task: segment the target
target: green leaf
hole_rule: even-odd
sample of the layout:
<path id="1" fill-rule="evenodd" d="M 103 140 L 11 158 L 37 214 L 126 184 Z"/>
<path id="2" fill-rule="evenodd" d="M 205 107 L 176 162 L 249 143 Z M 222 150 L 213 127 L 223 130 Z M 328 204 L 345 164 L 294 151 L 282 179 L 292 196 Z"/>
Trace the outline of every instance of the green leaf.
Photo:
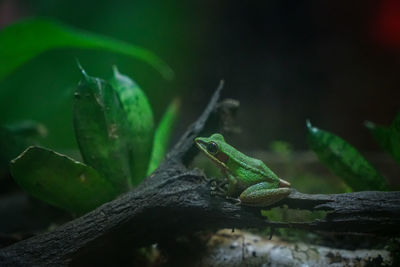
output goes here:
<path id="1" fill-rule="evenodd" d="M 132 185 L 134 186 L 138 184 L 146 177 L 146 173 L 149 163 L 153 145 L 154 129 L 154 122 L 152 110 L 147 97 L 137 84 L 128 77 L 119 73 L 116 67 L 114 67 L 114 74 L 110 81 L 111 86 L 115 89 L 121 101 L 123 111 L 126 115 L 126 128 L 127 144 L 129 151 L 129 158 L 131 171 Z"/>
<path id="2" fill-rule="evenodd" d="M 94 168 L 103 175 L 117 188 L 124 191 L 128 190 L 131 186 L 130 182 L 131 172 L 129 158 L 128 136 L 126 134 L 127 119 L 120 99 L 116 91 L 112 88 L 110 84 L 101 79 L 88 76 L 82 68 L 83 78 L 75 91 L 73 108 L 74 114 L 74 122 L 75 134 L 84 162 Z"/>
<path id="3" fill-rule="evenodd" d="M 308 142 L 310 147 L 318 156 L 321 161 L 335 174 L 344 180 L 347 185 L 351 187 L 354 191 L 375 190 L 386 190 L 386 184 L 383 178 L 367 160 L 351 145 L 341 138 L 329 132 L 313 127 L 309 121 L 307 121 L 308 137 Z"/>
<path id="4" fill-rule="evenodd" d="M 150 174 L 156 169 L 163 159 L 166 153 L 172 132 L 179 113 L 180 101 L 176 98 L 171 102 L 163 116 L 156 130 L 155 135 L 152 154 L 147 174 L 148 175 Z"/>
<path id="5" fill-rule="evenodd" d="M 163 77 L 169 80 L 173 78 L 173 72 L 167 64 L 155 55 L 146 49 L 107 37 L 76 29 L 54 21 L 34 18 L 20 21 L 9 26 L 0 31 L 0 80 L 9 74 L 18 67 L 41 53 L 50 50 L 62 48 L 99 49 L 117 53 L 141 60 L 149 64 L 162 74 Z"/>
<path id="6" fill-rule="evenodd" d="M 47 149 L 36 147 L 30 147 L 17 158 L 12 161 L 10 167 L 11 174 L 17 183 L 26 191 L 32 195 L 50 204 L 72 212 L 81 214 L 91 210 L 102 204 L 111 200 L 117 196 L 120 192 L 109 182 L 94 169 L 68 157 Z"/>

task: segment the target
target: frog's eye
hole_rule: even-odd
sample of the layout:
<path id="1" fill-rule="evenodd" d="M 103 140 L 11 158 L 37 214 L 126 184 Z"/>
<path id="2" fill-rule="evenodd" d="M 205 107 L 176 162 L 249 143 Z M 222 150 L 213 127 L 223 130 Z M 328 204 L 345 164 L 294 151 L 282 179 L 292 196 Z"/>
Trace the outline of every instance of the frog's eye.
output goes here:
<path id="1" fill-rule="evenodd" d="M 207 144 L 207 151 L 212 154 L 216 154 L 218 151 L 218 146 L 215 142 L 211 142 Z"/>

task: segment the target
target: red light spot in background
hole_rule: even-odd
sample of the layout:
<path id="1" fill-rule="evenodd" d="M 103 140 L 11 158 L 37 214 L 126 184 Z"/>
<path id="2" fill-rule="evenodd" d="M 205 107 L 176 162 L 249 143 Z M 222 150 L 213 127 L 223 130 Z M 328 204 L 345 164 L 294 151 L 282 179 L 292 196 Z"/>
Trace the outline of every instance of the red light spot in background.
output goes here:
<path id="1" fill-rule="evenodd" d="M 0 28 L 2 28 L 20 19 L 25 16 L 26 16 L 27 12 L 26 11 L 26 5 L 23 1 L 19 0 L 0 0 Z"/>
<path id="2" fill-rule="evenodd" d="M 400 0 L 383 0 L 377 1 L 378 7 L 376 20 L 374 20 L 373 33 L 377 40 L 381 45 L 392 47 L 400 47 Z"/>

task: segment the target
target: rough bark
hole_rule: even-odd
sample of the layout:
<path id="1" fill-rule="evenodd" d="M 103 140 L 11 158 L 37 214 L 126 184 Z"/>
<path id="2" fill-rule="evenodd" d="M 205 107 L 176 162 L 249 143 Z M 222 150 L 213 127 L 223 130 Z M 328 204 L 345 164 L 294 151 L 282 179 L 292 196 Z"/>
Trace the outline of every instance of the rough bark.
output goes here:
<path id="1" fill-rule="evenodd" d="M 292 227 L 315 230 L 398 235 L 400 231 L 400 192 L 364 192 L 330 195 L 309 195 L 300 193 L 294 190 L 289 197 L 276 204 L 275 206 L 287 204 L 288 208 L 329 211 L 327 218 L 309 223 L 290 223 L 268 222 L 265 217 L 261 217 L 259 209 L 237 205 L 223 198 L 210 195 L 210 184 L 199 170 L 189 170 L 184 166 L 194 157 L 193 139 L 203 131 L 215 111 L 222 87 L 221 83 L 203 113 L 196 122 L 191 125 L 168 155 L 166 159 L 154 173 L 135 189 L 81 217 L 67 223 L 54 230 L 19 242 L 0 250 L 0 266 L 52 266 L 81 265 L 99 263 L 106 264 L 108 259 L 114 265 L 124 261 L 124 257 L 128 257 L 132 248 L 150 244 L 182 234 L 205 229 L 263 227 L 269 226 L 278 227 Z"/>

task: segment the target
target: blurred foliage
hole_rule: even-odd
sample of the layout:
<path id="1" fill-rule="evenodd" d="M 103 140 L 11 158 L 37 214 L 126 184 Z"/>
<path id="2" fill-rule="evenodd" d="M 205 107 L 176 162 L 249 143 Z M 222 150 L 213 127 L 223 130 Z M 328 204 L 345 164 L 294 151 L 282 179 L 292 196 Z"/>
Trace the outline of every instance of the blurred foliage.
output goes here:
<path id="1" fill-rule="evenodd" d="M 79 71 L 71 67 L 77 58 L 88 68 L 99 76 L 105 77 L 110 76 L 110 66 L 117 65 L 142 85 L 151 102 L 155 118 L 160 118 L 164 110 L 174 96 L 181 94 L 196 67 L 192 66 L 190 70 L 185 63 L 197 57 L 197 53 L 192 53 L 197 44 L 193 38 L 193 44 L 188 45 L 187 36 L 191 34 L 187 24 L 181 22 L 191 17 L 184 11 L 191 8 L 193 4 L 180 2 L 170 3 L 162 2 L 152 3 L 148 2 L 126 1 L 115 3 L 103 0 L 96 1 L 95 10 L 92 3 L 85 3 L 76 0 L 56 2 L 48 0 L 28 1 L 17 1 L 23 5 L 23 15 L 45 17 L 49 17 L 80 29 L 121 40 L 149 49 L 169 63 L 179 76 L 177 80 L 167 82 L 150 66 L 122 55 L 100 51 L 87 51 L 75 49 L 64 49 L 60 51 L 49 51 L 36 58 L 19 68 L 0 83 L 0 111 L 2 115 L 0 119 L 0 124 L 12 123 L 23 120 L 30 119 L 43 123 L 48 129 L 48 136 L 42 144 L 53 149 L 66 151 L 70 155 L 74 154 L 73 150 L 78 148 L 73 134 L 72 115 L 72 103 L 74 86 L 79 79 Z"/>
<path id="2" fill-rule="evenodd" d="M 166 57 L 181 60 L 187 56 L 185 50 L 175 45 L 177 39 L 164 37 L 169 34 L 174 35 L 175 28 L 170 25 L 180 26 L 180 11 L 168 4 L 161 3 L 157 6 L 152 4 L 128 2 L 124 5 L 112 5 L 107 1 L 97 1 L 95 13 L 92 4 L 79 3 L 79 9 L 74 1 L 64 2 L 53 5 L 52 1 L 36 1 L 31 12 L 38 16 L 51 16 L 80 28 L 104 33 L 104 35 L 89 33 L 49 19 L 27 19 L 8 26 L 0 31 L 0 58 L 2 62 L 8 62 L 0 67 L 0 79 L 28 60 L 33 59 L 0 82 L 0 111 L 3 115 L 0 120 L 0 124 L 13 126 L 1 128 L 2 142 L 1 169 L 6 169 L 9 161 L 20 153 L 29 145 L 38 143 L 30 137 L 35 131 L 48 134 L 47 138 L 40 138 L 40 144 L 54 149 L 66 151 L 70 155 L 76 155 L 77 144 L 73 134 L 72 113 L 73 85 L 77 81 L 76 73 L 71 67 L 77 58 L 98 72 L 102 72 L 118 61 L 118 65 L 135 72 L 136 76 L 145 84 L 149 95 L 154 99 L 152 108 L 140 89 L 133 91 L 137 86 L 128 78 L 115 72 L 112 90 L 99 90 L 106 88 L 110 89 L 109 85 L 99 88 L 79 114 L 77 121 L 86 126 L 87 132 L 78 130 L 77 139 L 83 152 L 85 161 L 97 169 L 92 169 L 91 182 L 101 181 L 103 176 L 116 187 L 117 194 L 140 182 L 148 171 L 156 168 L 163 158 L 178 114 L 179 103 L 175 100 L 171 103 L 155 131 L 152 110 L 156 111 L 156 117 L 161 117 L 161 112 L 174 94 L 156 73 L 154 67 L 167 79 L 172 78 L 172 71 L 163 61 L 147 50 L 106 36 L 114 36 L 163 52 Z M 31 148 L 13 162 L 13 175 L 19 183 L 34 195 L 52 204 L 71 211 L 81 212 L 90 209 L 103 202 L 108 201 L 110 197 L 102 198 L 101 186 L 92 186 L 99 196 L 99 201 L 76 204 L 83 200 L 86 194 L 94 194 L 85 189 L 74 172 L 76 165 L 73 160 L 50 150 L 39 148 Z M 90 116 L 96 108 L 94 103 L 106 91 L 107 93 L 101 104 L 108 107 L 112 106 L 113 112 L 97 112 L 97 121 Z M 68 170 L 70 164 L 71 173 L 66 173 L 57 182 L 57 170 L 52 170 L 52 166 L 46 166 L 45 158 L 40 155 L 48 155 L 55 165 L 60 164 L 60 170 Z M 93 147 L 94 138 L 105 133 L 101 141 L 115 137 L 119 134 L 123 142 L 113 151 L 115 143 L 100 142 Z M 126 165 L 122 169 L 127 170 L 122 179 L 133 179 L 122 187 L 120 182 L 115 182 L 117 172 L 110 172 L 119 168 L 118 164 Z M 74 47 L 106 50 L 123 54 L 124 56 L 101 52 L 84 52 L 70 49 Z M 72 208 L 64 203 L 65 198 L 73 197 L 74 186 L 77 200 Z M 27 119 L 43 122 L 38 129 L 22 122 Z M 130 160 L 116 160 L 115 156 L 122 150 L 127 150 L 124 156 Z M 125 56 L 133 57 L 149 63 L 150 68 L 141 62 L 133 62 Z M 143 23 L 154 28 L 151 34 L 142 28 Z M 93 157 L 104 157 L 105 161 L 98 164 L 93 161 Z M 47 52 L 56 48 L 71 48 L 68 50 Z M 151 129 L 141 127 L 146 123 L 151 124 Z M 91 168 L 79 162 L 79 168 Z M 142 117 L 144 112 L 150 113 L 150 117 Z M 46 52 L 37 58 L 31 59 L 42 52 Z M 70 187 L 61 184 L 70 181 Z M 158 12 L 157 21 L 152 17 Z M 75 104 L 75 115 L 79 109 Z M 93 78 L 94 83 L 102 80 Z M 139 148 L 145 143 L 147 148 Z M 50 182 L 42 179 L 55 179 Z M 154 130 L 156 137 L 160 140 L 154 140 Z M 92 144 L 92 149 L 86 149 Z"/>
<path id="3" fill-rule="evenodd" d="M 296 189 L 301 192 L 311 194 L 332 194 L 341 193 L 349 191 L 348 187 L 342 180 L 335 177 L 330 177 L 325 174 L 319 174 L 304 170 L 299 171 L 291 181 L 292 187 Z"/>
<path id="4" fill-rule="evenodd" d="M 46 127 L 42 124 L 34 121 L 28 120 L 24 121 L 20 121 L 16 123 L 4 125 L 4 127 L 8 129 L 13 135 L 18 136 L 19 136 L 32 140 L 39 137 L 42 138 L 46 137 L 48 133 Z"/>
<path id="5" fill-rule="evenodd" d="M 172 132 L 174 128 L 170 127 L 176 124 L 178 118 L 178 114 L 180 106 L 180 102 L 178 98 L 175 98 L 170 104 L 167 108 L 158 125 L 155 131 L 154 138 L 153 147 L 149 165 L 147 172 L 147 175 L 151 174 L 157 167 L 160 164 L 167 152 L 168 144 L 171 138 Z"/>
<path id="6" fill-rule="evenodd" d="M 270 143 L 270 147 L 269 147 L 271 151 L 276 153 L 279 155 L 280 155 L 285 158 L 288 158 L 291 154 L 293 150 L 291 144 L 287 142 L 283 141 L 274 141 Z"/>
<path id="7" fill-rule="evenodd" d="M 48 20 L 35 18 L 17 22 L 3 29 L 0 33 L 0 62 L 8 63 L 0 65 L 0 80 L 27 61 L 44 52 L 50 50 L 64 48 L 102 49 L 108 51 L 115 52 L 141 60 L 149 64 L 156 69 L 167 79 L 171 79 L 173 74 L 172 70 L 160 59 L 149 51 L 139 47 L 135 46 L 103 36 L 77 30 L 57 22 Z"/>
<path id="8" fill-rule="evenodd" d="M 307 136 L 310 148 L 317 154 L 319 158 L 331 171 L 344 180 L 349 187 L 354 191 L 377 190 L 383 190 L 387 189 L 385 180 L 371 164 L 351 145 L 341 138 L 329 132 L 313 127 L 309 121 L 307 121 L 308 136 Z"/>
<path id="9" fill-rule="evenodd" d="M 103 203 L 109 201 L 121 193 L 128 190 L 142 181 L 146 176 L 146 172 L 150 166 L 156 168 L 163 158 L 167 147 L 170 135 L 178 113 L 178 107 L 175 101 L 168 110 L 158 129 L 158 133 L 154 135 L 153 119 L 152 112 L 146 96 L 136 84 L 130 78 L 119 73 L 116 69 L 110 83 L 102 79 L 88 76 L 81 67 L 83 77 L 74 94 L 74 123 L 76 136 L 85 164 L 76 161 L 68 157 L 50 150 L 37 147 L 31 147 L 25 151 L 11 163 L 11 173 L 13 177 L 21 187 L 32 195 L 52 205 L 80 214 L 91 210 Z M 157 145 L 156 156 L 151 157 L 154 143 Z M 161 139 L 159 143 L 153 141 L 153 136 Z"/>
<path id="10" fill-rule="evenodd" d="M 375 123 L 368 121 L 365 122 L 365 125 L 370 131 L 376 141 L 384 151 L 390 154 L 397 162 L 400 166 L 400 112 L 398 112 L 390 127 L 375 124 Z"/>

